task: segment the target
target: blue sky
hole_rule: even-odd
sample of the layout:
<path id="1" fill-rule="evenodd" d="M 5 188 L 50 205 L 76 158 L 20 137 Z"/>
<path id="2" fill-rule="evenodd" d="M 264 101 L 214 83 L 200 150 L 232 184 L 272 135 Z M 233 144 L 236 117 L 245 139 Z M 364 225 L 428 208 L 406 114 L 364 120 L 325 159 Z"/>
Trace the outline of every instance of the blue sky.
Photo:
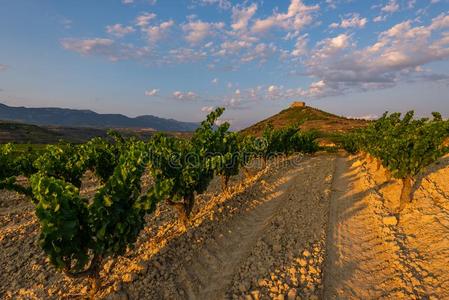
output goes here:
<path id="1" fill-rule="evenodd" d="M 219 0 L 81 0 L 73 1 L 25 0 L 0 0 L 0 103 L 37 107 L 48 106 L 89 109 L 104 113 L 121 113 L 131 116 L 150 114 L 186 121 L 200 121 L 213 107 L 226 106 L 225 118 L 237 129 L 276 113 L 295 100 L 305 101 L 310 105 L 338 114 L 355 117 L 372 117 L 382 114 L 385 110 L 400 111 L 415 109 L 418 115 L 425 115 L 437 110 L 449 117 L 449 0 L 443 0 L 327 0 L 241 1 Z"/>

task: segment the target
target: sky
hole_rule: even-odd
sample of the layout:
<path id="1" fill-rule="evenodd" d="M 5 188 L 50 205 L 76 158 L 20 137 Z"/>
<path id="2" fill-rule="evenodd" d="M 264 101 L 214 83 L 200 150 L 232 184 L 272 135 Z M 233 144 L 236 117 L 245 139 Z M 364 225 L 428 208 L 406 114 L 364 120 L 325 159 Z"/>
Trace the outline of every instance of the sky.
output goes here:
<path id="1" fill-rule="evenodd" d="M 257 1 L 197 0 L 0 0 L 0 103 L 16 106 L 89 109 L 102 113 L 120 113 L 131 116 L 148 114 L 185 121 L 201 121 L 213 108 L 221 106 L 227 108 L 222 120 L 229 121 L 236 130 L 279 112 L 294 101 L 305 101 L 308 105 L 341 115 L 352 117 L 374 118 L 386 111 L 405 111 L 414 109 L 419 116 L 429 115 L 433 111 L 439 111 L 449 118 L 449 0 L 384 0 L 378 1 L 356 0 L 263 0 Z"/>

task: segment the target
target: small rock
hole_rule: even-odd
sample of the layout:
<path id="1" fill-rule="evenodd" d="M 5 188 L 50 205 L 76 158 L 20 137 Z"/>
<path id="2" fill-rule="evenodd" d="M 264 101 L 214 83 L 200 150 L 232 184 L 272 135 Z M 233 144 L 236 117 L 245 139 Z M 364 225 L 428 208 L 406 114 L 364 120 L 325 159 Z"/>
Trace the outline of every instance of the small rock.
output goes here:
<path id="1" fill-rule="evenodd" d="M 301 267 L 303 267 L 307 266 L 307 261 L 304 259 L 299 259 L 299 261 L 298 262 Z"/>
<path id="2" fill-rule="evenodd" d="M 126 283 L 132 282 L 136 279 L 136 275 L 133 273 L 128 273 L 124 275 L 123 274 L 122 281 Z"/>
<path id="3" fill-rule="evenodd" d="M 385 216 L 387 217 L 383 217 L 382 221 L 384 225 L 391 226 L 396 226 L 398 222 L 396 217 L 394 216 Z"/>
<path id="4" fill-rule="evenodd" d="M 356 160 L 352 165 L 352 167 L 358 167 L 362 165 L 362 164 L 360 160 Z"/>
<path id="5" fill-rule="evenodd" d="M 258 281 L 258 285 L 259 287 L 263 287 L 267 285 L 267 281 L 264 279 L 259 279 Z"/>
<path id="6" fill-rule="evenodd" d="M 273 251 L 275 252 L 279 252 L 283 249 L 282 248 L 280 244 L 274 244 L 273 247 Z"/>
<path id="7" fill-rule="evenodd" d="M 112 258 L 111 260 L 109 260 L 104 264 L 103 268 L 106 273 L 109 273 L 111 270 L 113 262 Z"/>
<path id="8" fill-rule="evenodd" d="M 254 300 L 259 300 L 260 298 L 260 291 L 258 290 L 254 290 L 250 292 L 250 293 Z"/>
<path id="9" fill-rule="evenodd" d="M 108 300 L 128 300 L 129 298 L 127 293 L 123 291 L 120 291 L 120 292 L 113 294 L 107 297 Z"/>
<path id="10" fill-rule="evenodd" d="M 142 261 L 138 264 L 141 274 L 146 274 L 148 270 L 148 262 Z"/>
<path id="11" fill-rule="evenodd" d="M 287 295 L 287 299 L 290 300 L 295 300 L 297 295 L 297 290 L 295 288 L 291 288 L 293 289 L 290 289 Z"/>

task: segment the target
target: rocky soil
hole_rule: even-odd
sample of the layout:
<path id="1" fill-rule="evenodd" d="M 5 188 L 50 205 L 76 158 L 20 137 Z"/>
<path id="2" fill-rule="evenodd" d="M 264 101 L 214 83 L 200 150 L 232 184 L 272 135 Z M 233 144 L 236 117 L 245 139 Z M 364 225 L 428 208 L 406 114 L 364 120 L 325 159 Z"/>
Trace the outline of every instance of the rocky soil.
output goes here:
<path id="1" fill-rule="evenodd" d="M 325 299 L 449 299 L 449 242 L 449 198 L 447 193 L 449 189 L 449 176 L 448 157 L 443 158 L 438 164 L 431 166 L 415 184 L 414 200 L 399 215 L 398 212 L 401 183 L 396 180 L 387 181 L 383 168 L 377 170 L 376 163 L 368 163 L 357 157 L 353 157 L 348 160 L 344 158 L 338 158 L 332 199 L 327 246 L 327 256 L 325 272 Z"/>
<path id="2" fill-rule="evenodd" d="M 123 257 L 107 260 L 100 275 L 100 287 L 95 295 L 96 299 L 356 299 L 449 299 L 449 157 L 444 158 L 419 178 L 413 202 L 399 215 L 395 213 L 401 185 L 394 180 L 386 182 L 383 170 L 376 170 L 375 163 L 368 163 L 357 157 L 346 157 L 322 154 L 309 157 L 295 156 L 270 162 L 267 168 L 253 167 L 251 179 L 241 175 L 232 179 L 230 191 L 222 193 L 218 178 L 205 194 L 198 197 L 190 227 L 186 230 L 178 225 L 176 215 L 170 207 L 161 204 L 154 215 L 147 217 L 147 224 L 134 248 Z M 2 191 L 0 197 L 0 299 L 85 299 L 89 296 L 90 284 L 87 279 L 73 279 L 54 271 L 37 244 L 39 228 L 31 203 L 16 194 Z M 97 187 L 95 179 L 87 176 L 82 191 L 85 195 L 91 195 Z"/>

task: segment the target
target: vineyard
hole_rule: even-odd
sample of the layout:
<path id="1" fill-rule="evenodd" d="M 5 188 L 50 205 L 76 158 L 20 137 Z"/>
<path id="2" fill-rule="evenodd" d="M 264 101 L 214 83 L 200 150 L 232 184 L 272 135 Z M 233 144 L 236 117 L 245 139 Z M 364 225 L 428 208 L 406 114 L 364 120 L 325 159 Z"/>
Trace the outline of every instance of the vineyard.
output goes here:
<path id="1" fill-rule="evenodd" d="M 415 119 L 413 114 L 384 114 L 379 120 L 341 136 L 338 153 L 318 146 L 316 133 L 300 131 L 297 126 L 276 129 L 268 124 L 260 137 L 231 132 L 228 123 L 215 125 L 225 109 L 218 108 L 207 116 L 189 139 L 159 134 L 147 140 L 125 138 L 112 130 L 106 138 L 95 138 L 83 144 L 60 143 L 36 150 L 20 148 L 13 144 L 0 145 L 0 223 L 2 255 L 5 271 L 0 277 L 0 297 L 8 299 L 83 298 L 134 299 L 265 299 L 378 298 L 413 299 L 449 297 L 449 282 L 447 264 L 449 260 L 449 179 L 448 159 L 449 149 L 449 123 L 436 112 L 432 118 Z M 354 245 L 360 245 L 358 253 L 352 254 Z M 366 280 L 366 274 L 375 272 L 376 276 Z"/>

